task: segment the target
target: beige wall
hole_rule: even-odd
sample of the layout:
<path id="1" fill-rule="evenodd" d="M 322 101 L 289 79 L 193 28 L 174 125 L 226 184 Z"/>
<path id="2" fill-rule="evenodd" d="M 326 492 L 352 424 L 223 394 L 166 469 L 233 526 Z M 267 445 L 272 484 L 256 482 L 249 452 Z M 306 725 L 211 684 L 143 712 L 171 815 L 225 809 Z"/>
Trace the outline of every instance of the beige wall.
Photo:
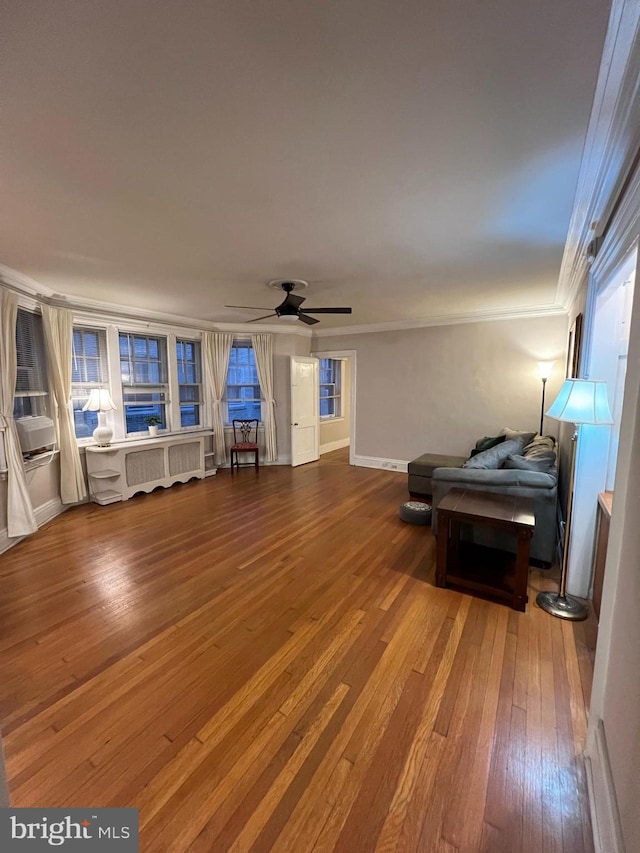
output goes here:
<path id="1" fill-rule="evenodd" d="M 351 385 L 351 364 L 349 359 L 344 359 L 342 395 L 342 417 L 334 420 L 321 421 L 319 434 L 320 446 L 320 453 L 325 452 L 322 448 L 332 445 L 336 442 L 348 442 L 350 435 L 350 407 Z"/>
<path id="2" fill-rule="evenodd" d="M 557 359 L 557 364 L 547 386 L 547 401 L 552 400 L 564 377 L 564 353 L 566 348 L 567 322 L 564 316 L 471 323 L 400 331 L 318 338 L 314 343 L 314 352 L 349 349 L 357 351 L 355 456 L 408 461 L 425 452 L 466 454 L 480 436 L 495 434 L 503 427 L 538 429 L 542 386 L 536 371 L 536 361 Z M 545 422 L 545 431 L 555 431 L 554 422 Z"/>

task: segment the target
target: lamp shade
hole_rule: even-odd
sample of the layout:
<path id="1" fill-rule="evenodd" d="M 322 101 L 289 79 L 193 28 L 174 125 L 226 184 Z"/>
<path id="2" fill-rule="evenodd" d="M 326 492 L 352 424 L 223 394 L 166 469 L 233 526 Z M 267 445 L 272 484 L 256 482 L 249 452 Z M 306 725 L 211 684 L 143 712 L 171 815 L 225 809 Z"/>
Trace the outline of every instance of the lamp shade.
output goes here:
<path id="1" fill-rule="evenodd" d="M 91 411 L 104 412 L 116 410 L 116 407 L 107 389 L 97 389 L 95 388 L 90 391 L 89 399 L 83 407 L 82 411 Z"/>
<path id="2" fill-rule="evenodd" d="M 555 363 L 554 361 L 541 361 L 537 363 L 538 373 L 541 380 L 547 380 L 552 372 L 552 369 Z"/>
<path id="3" fill-rule="evenodd" d="M 613 421 L 608 402 L 606 382 L 602 381 L 573 379 L 566 379 L 563 384 L 556 398 L 546 413 L 547 416 L 558 421 L 571 422 L 576 424 L 611 425 Z"/>

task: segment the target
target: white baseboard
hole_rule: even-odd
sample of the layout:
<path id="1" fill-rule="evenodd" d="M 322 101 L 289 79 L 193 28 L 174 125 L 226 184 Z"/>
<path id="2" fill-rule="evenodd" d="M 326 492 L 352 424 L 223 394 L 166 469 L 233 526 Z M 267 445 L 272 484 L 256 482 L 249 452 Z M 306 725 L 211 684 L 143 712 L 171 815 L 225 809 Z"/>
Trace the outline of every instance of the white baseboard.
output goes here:
<path id="1" fill-rule="evenodd" d="M 67 506 L 63 505 L 60 498 L 55 498 L 38 507 L 34 511 L 38 528 L 39 528 L 67 509 Z M 0 529 L 0 554 L 7 550 L 27 537 L 15 537 L 9 538 L 7 528 Z"/>
<path id="2" fill-rule="evenodd" d="M 350 446 L 350 439 L 348 438 L 337 440 L 320 445 L 319 450 L 320 455 Z"/>
<path id="3" fill-rule="evenodd" d="M 609 760 L 603 721 L 599 718 L 595 725 L 591 725 L 585 756 L 585 761 L 595 853 L 625 853 L 615 789 Z"/>
<path id="4" fill-rule="evenodd" d="M 375 457 L 355 456 L 353 464 L 359 467 L 365 467 L 386 470 L 390 470 L 405 473 L 407 473 L 408 461 Z"/>

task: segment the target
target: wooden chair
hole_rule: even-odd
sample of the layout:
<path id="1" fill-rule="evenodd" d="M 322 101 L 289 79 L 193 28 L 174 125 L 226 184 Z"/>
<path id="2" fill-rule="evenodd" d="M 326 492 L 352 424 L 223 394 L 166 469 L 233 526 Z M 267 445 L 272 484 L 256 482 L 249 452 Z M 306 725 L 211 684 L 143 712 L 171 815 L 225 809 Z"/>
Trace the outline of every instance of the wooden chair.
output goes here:
<path id="1" fill-rule="evenodd" d="M 256 419 L 233 419 L 232 423 L 234 435 L 234 442 L 230 449 L 231 470 L 233 473 L 234 467 L 239 468 L 241 464 L 245 465 L 253 464 L 257 470 L 259 466 L 259 446 L 257 442 L 258 427 L 259 421 Z M 254 455 L 254 462 L 239 463 L 239 454 L 243 453 Z"/>

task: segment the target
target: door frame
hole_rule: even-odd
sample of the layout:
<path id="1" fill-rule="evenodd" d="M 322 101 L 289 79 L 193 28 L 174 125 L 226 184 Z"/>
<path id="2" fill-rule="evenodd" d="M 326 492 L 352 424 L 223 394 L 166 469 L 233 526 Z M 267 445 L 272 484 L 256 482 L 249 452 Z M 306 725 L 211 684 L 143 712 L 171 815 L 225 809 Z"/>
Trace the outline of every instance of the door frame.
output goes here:
<path id="1" fill-rule="evenodd" d="M 350 428 L 349 435 L 350 439 L 349 452 L 349 465 L 355 465 L 356 450 L 355 446 L 356 438 L 356 397 L 357 375 L 357 350 L 340 350 L 314 351 L 310 354 L 317 358 L 339 358 L 348 359 L 350 364 Z"/>

